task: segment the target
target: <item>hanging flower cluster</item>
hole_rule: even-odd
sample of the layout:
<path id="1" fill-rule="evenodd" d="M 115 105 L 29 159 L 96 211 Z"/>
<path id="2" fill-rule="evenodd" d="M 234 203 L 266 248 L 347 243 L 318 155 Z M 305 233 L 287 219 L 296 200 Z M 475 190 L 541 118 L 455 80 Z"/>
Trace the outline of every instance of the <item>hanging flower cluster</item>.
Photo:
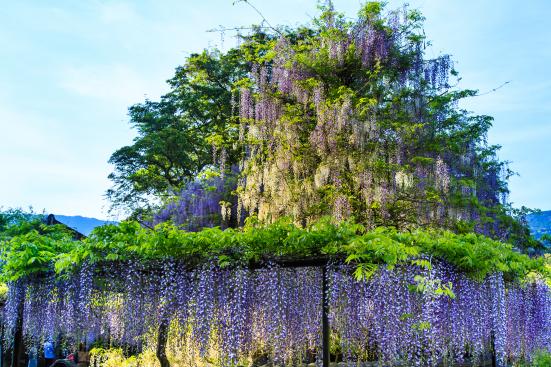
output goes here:
<path id="1" fill-rule="evenodd" d="M 254 271 L 246 269 L 224 269 L 208 264 L 192 270 L 175 261 L 146 265 L 139 262 L 128 262 L 116 265 L 108 264 L 99 269 L 95 280 L 91 276 L 93 269 L 87 265 L 70 277 L 61 279 L 49 278 L 32 280 L 11 285 L 8 305 L 5 309 L 8 330 L 14 330 L 19 302 L 24 298 L 23 326 L 24 336 L 28 346 L 41 346 L 45 340 L 57 341 L 60 334 L 68 344 L 77 345 L 81 341 L 99 340 L 110 344 L 141 350 L 164 320 L 174 327 L 170 334 L 175 340 L 169 348 L 188 351 L 189 360 L 199 361 L 214 357 L 223 366 L 234 365 L 240 359 L 255 355 L 264 355 L 275 361 L 299 363 L 311 353 L 320 349 L 321 321 L 321 270 L 314 268 L 283 269 L 272 266 Z M 7 334 L 5 342 L 12 342 L 12 334 Z"/>
<path id="2" fill-rule="evenodd" d="M 524 356 L 530 356 L 539 349 L 542 350 L 550 350 L 551 340 L 551 295 L 548 287 L 544 284 L 536 283 L 526 287 L 514 287 L 507 290 L 506 304 L 507 316 L 506 332 L 507 336 L 505 343 L 501 346 L 507 354 L 513 358 L 520 358 Z"/>
<path id="3" fill-rule="evenodd" d="M 93 267 L 87 264 L 69 277 L 58 279 L 53 277 L 23 281 L 11 284 L 4 317 L 7 331 L 6 341 L 10 341 L 17 320 L 18 304 L 23 301 L 23 332 L 28 345 L 40 346 L 46 340 L 57 341 L 60 334 L 69 345 L 92 339 L 138 351 L 155 343 L 158 326 L 165 321 L 170 325 L 168 350 L 183 355 L 187 362 L 201 365 L 206 360 L 216 360 L 222 367 L 261 357 L 280 365 L 295 365 L 321 360 L 322 268 L 316 267 L 282 268 L 272 264 L 259 269 L 239 268 L 223 268 L 210 264 L 191 269 L 176 260 L 152 263 L 130 262 Z M 538 282 L 524 286 L 513 284 L 506 288 L 502 275 L 497 272 L 481 282 L 470 279 L 443 263 L 432 264 L 425 259 L 430 266 L 411 265 L 377 270 L 369 280 L 357 280 L 350 265 L 328 264 L 327 271 L 333 358 L 347 362 L 378 361 L 386 365 L 407 361 L 410 365 L 434 366 L 443 361 L 454 362 L 486 360 L 493 347 L 500 363 L 510 360 L 529 359 L 538 350 L 551 350 L 551 294 L 547 285 Z"/>
<path id="4" fill-rule="evenodd" d="M 233 198 L 230 194 L 236 187 L 237 167 L 232 167 L 225 172 L 222 168 L 220 172 L 212 171 L 203 172 L 202 176 L 195 180 L 186 184 L 174 200 L 168 203 L 158 212 L 154 215 L 153 224 L 156 224 L 169 221 L 176 224 L 181 228 L 190 231 L 196 231 L 202 228 L 218 226 L 225 228 L 229 226 L 231 218 L 235 216 L 236 205 Z"/>
<path id="5" fill-rule="evenodd" d="M 449 265 L 440 264 L 420 275 L 417 267 L 409 266 L 391 270 L 381 270 L 369 282 L 359 282 L 349 276 L 350 270 L 347 266 L 334 267 L 330 275 L 331 283 L 330 321 L 333 333 L 340 336 L 341 359 L 350 362 L 375 359 L 389 365 L 404 363 L 411 365 L 433 366 L 443 362 L 462 363 L 467 359 L 476 364 L 490 358 L 490 353 L 494 348 L 498 365 L 505 365 L 505 361 L 528 360 L 538 350 L 551 351 L 551 293 L 549 287 L 540 281 L 523 287 L 515 284 L 506 290 L 501 273 L 493 274 L 481 283 L 456 272 Z M 442 291 L 442 287 L 453 290 L 453 294 Z"/>
<path id="6" fill-rule="evenodd" d="M 482 282 L 475 281 L 454 271 L 450 266 L 440 264 L 419 275 L 419 269 L 411 266 L 390 270 L 381 270 L 368 282 L 358 282 L 348 276 L 347 267 L 336 267 L 331 274 L 331 323 L 334 333 L 341 336 L 340 343 L 343 360 L 353 362 L 375 358 L 387 365 L 408 362 L 412 365 L 433 366 L 444 361 L 448 363 L 462 363 L 467 359 L 472 362 L 479 363 L 490 358 L 490 353 L 494 347 L 499 366 L 507 360 L 528 359 L 535 350 L 550 350 L 549 329 L 551 325 L 550 302 L 550 290 L 540 282 L 526 288 L 515 286 L 506 291 L 503 278 L 500 274 L 494 274 Z M 520 302 L 524 307 L 528 307 L 537 319 L 527 319 L 509 304 L 513 301 Z M 521 340 L 527 341 L 525 349 L 510 348 Z M 515 326 L 520 324 L 535 329 L 525 332 Z M 531 294 L 526 298 L 519 297 L 518 293 Z M 442 289 L 453 290 L 453 294 L 446 294 Z"/>

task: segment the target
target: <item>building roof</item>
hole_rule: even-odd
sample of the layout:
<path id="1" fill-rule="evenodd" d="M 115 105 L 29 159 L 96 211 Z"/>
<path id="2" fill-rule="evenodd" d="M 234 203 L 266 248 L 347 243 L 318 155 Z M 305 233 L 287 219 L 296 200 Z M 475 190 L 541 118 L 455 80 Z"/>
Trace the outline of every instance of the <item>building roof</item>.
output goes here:
<path id="1" fill-rule="evenodd" d="M 49 225 L 62 225 L 66 227 L 69 231 L 73 233 L 73 235 L 74 239 L 79 240 L 86 238 L 86 236 L 77 230 L 58 220 L 56 218 L 53 214 L 49 214 L 46 218 L 46 224 Z"/>

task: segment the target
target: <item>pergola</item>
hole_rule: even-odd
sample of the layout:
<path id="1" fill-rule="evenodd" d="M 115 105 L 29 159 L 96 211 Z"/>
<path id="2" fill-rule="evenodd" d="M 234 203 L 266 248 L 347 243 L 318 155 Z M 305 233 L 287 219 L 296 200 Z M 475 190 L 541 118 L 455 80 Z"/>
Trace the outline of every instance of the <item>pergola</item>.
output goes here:
<path id="1" fill-rule="evenodd" d="M 328 276 L 327 272 L 328 264 L 338 262 L 342 262 L 343 258 L 327 256 L 315 256 L 317 257 L 289 258 L 272 258 L 268 260 L 251 262 L 249 263 L 248 268 L 253 271 L 275 265 L 279 268 L 283 269 L 290 268 L 317 268 L 321 269 L 322 275 L 321 279 L 322 281 L 321 287 L 322 291 L 321 304 L 322 313 L 321 322 L 322 367 L 330 367 L 330 336 L 331 330 L 329 318 L 330 309 Z M 18 308 L 16 326 L 13 335 L 13 347 L 11 353 L 11 367 L 17 367 L 21 366 L 20 358 L 24 350 L 23 335 L 24 300 L 22 298 L 17 307 Z M 167 357 L 166 350 L 170 320 L 167 318 L 162 320 L 158 327 L 158 332 L 156 354 L 159 361 L 162 367 L 169 367 L 170 363 Z M 496 357 L 493 332 L 492 331 L 491 348 L 491 353 L 483 363 L 484 366 L 490 366 L 495 367 L 499 365 Z M 469 366 L 474 365 L 467 362 L 463 362 L 462 366 Z"/>

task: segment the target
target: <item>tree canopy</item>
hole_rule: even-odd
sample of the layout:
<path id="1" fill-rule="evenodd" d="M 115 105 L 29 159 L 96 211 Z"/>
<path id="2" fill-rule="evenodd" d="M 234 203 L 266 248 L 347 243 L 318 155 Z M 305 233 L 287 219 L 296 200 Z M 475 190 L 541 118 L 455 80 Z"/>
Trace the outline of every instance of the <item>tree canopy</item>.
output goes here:
<path id="1" fill-rule="evenodd" d="M 232 89 L 235 82 L 245 76 L 247 68 L 240 49 L 233 49 L 226 53 L 215 51 L 206 51 L 191 55 L 183 66 L 177 68 L 175 76 L 168 81 L 172 91 L 156 102 L 147 101 L 129 107 L 130 124 L 136 129 L 137 135 L 132 145 L 123 147 L 114 152 L 109 161 L 116 167 L 114 171 L 109 177 L 115 185 L 107 193 L 114 206 L 131 211 L 150 208 L 155 201 L 177 193 L 198 175 L 207 166 L 216 164 L 223 158 L 229 164 L 236 162 L 237 158 L 232 148 L 232 142 L 237 134 L 237 121 L 232 112 Z"/>

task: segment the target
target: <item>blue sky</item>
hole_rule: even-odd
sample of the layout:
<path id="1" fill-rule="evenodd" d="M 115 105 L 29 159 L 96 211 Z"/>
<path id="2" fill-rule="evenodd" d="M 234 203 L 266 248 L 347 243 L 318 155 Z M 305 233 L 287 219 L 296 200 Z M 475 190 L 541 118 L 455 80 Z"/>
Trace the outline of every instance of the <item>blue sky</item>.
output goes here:
<path id="1" fill-rule="evenodd" d="M 229 33 L 222 39 L 219 34 L 205 31 L 220 26 L 244 26 L 261 21 L 259 16 L 244 4 L 232 5 L 233 0 L 152 0 L 130 1 L 93 0 L 22 0 L 6 2 L 0 9 L 0 207 L 25 207 L 32 205 L 36 210 L 73 215 L 77 214 L 106 218 L 107 203 L 102 196 L 110 184 L 107 176 L 112 170 L 107 161 L 113 150 L 130 143 L 134 135 L 128 124 L 127 107 L 146 98 L 155 99 L 167 91 L 165 81 L 171 77 L 176 66 L 183 63 L 187 55 L 207 47 L 231 47 L 236 43 Z M 462 77 L 461 87 L 488 91 L 506 82 L 510 83 L 496 91 L 467 101 L 463 107 L 478 113 L 495 116 L 495 122 L 489 137 L 490 143 L 503 145 L 500 157 L 511 162 L 511 168 L 521 174 L 511 179 L 511 200 L 517 205 L 551 210 L 551 65 L 551 30 L 547 25 L 551 2 L 544 0 L 517 1 L 509 0 L 418 0 L 409 2 L 427 17 L 425 31 L 432 44 L 427 56 L 451 54 Z M 251 0 L 273 24 L 295 25 L 306 22 L 316 15 L 316 0 Z M 357 0 L 334 0 L 336 8 L 353 17 L 362 2 Z M 389 1 L 389 8 L 400 6 L 403 1 Z"/>

